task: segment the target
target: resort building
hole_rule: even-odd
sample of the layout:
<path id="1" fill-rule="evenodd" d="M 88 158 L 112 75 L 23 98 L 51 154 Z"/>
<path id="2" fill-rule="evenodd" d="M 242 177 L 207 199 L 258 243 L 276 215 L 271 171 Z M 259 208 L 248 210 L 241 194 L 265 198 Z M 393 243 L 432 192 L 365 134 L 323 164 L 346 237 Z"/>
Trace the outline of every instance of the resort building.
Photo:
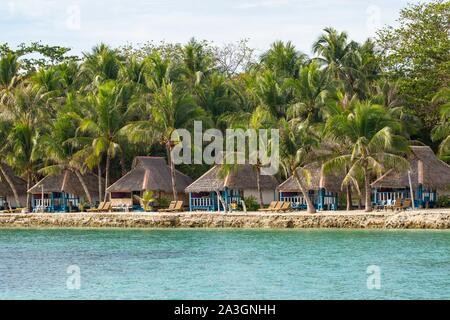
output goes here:
<path id="1" fill-rule="evenodd" d="M 28 191 L 32 196 L 32 207 L 33 211 L 62 212 L 68 212 L 79 211 L 82 203 L 87 202 L 88 197 L 79 179 L 75 173 L 69 170 L 66 170 L 59 174 L 46 176 L 35 185 Z M 91 173 L 87 173 L 83 175 L 83 179 L 94 203 L 99 201 L 98 197 L 99 193 L 98 176 Z"/>
<path id="2" fill-rule="evenodd" d="M 112 207 L 118 207 L 125 206 L 134 210 L 141 210 L 141 206 L 139 201 L 136 196 L 141 197 L 145 191 L 153 191 L 155 199 L 166 198 L 169 200 L 173 199 L 172 182 L 170 168 L 167 164 L 165 158 L 159 157 L 139 156 L 134 159 L 131 171 L 118 180 L 106 189 L 110 195 L 110 199 Z M 191 178 L 175 169 L 176 189 L 179 200 L 184 200 L 187 204 L 187 198 L 184 189 L 192 182 Z"/>
<path id="3" fill-rule="evenodd" d="M 437 158 L 431 148 L 427 146 L 411 146 L 412 151 L 409 157 L 410 171 L 397 172 L 389 170 L 372 184 L 372 195 L 373 203 L 378 205 L 384 202 L 394 200 L 399 198 L 404 199 L 413 199 L 416 208 L 426 207 L 433 207 L 438 199 L 438 194 L 448 193 L 450 186 L 450 166 Z M 413 194 L 411 198 L 411 188 Z"/>
<path id="4" fill-rule="evenodd" d="M 9 207 L 14 208 L 20 208 L 26 205 L 27 190 L 26 181 L 20 177 L 16 176 L 12 168 L 4 164 L 2 164 L 3 169 L 8 176 L 9 177 L 5 177 L 0 170 L 0 210 L 9 209 Z M 14 185 L 18 195 L 20 203 L 17 203 L 15 198 L 14 193 L 9 184 L 8 181 L 9 178 Z"/>
<path id="5" fill-rule="evenodd" d="M 306 167 L 310 172 L 311 178 L 308 184 L 304 177 L 300 174 L 300 178 L 304 184 L 308 189 L 309 196 L 313 202 L 316 209 L 319 210 L 337 210 L 338 206 L 338 195 L 341 189 L 342 178 L 334 174 L 324 175 L 319 164 L 314 164 Z M 306 209 L 307 205 L 303 195 L 299 188 L 299 187 L 293 176 L 292 176 L 277 187 L 279 194 L 280 201 L 290 202 L 293 209 Z"/>
<path id="6" fill-rule="evenodd" d="M 191 211 L 198 210 L 210 211 L 229 210 L 230 205 L 239 205 L 244 197 L 252 196 L 259 200 L 257 184 L 257 174 L 253 166 L 248 164 L 241 164 L 230 170 L 228 174 L 223 174 L 223 165 L 216 165 L 187 187 L 185 191 L 189 194 L 189 206 Z M 276 199 L 276 187 L 278 183 L 275 177 L 267 175 L 260 175 L 260 184 L 263 196 L 263 203 L 267 204 Z"/>

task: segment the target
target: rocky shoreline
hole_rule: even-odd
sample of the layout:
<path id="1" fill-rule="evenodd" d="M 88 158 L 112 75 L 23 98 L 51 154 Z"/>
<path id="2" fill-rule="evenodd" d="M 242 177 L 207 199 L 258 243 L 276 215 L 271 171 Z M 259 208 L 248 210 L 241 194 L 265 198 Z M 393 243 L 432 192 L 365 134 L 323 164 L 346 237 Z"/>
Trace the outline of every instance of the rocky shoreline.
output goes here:
<path id="1" fill-rule="evenodd" d="M 409 211 L 400 213 L 382 212 L 365 213 L 360 211 L 344 212 L 326 212 L 313 214 L 301 213 L 286 213 L 282 214 L 260 213 L 193 213 L 189 212 L 179 213 L 90 213 L 26 214 L 0 214 L 0 228 L 344 228 L 367 229 L 450 229 L 450 210 L 446 209 L 421 211 Z"/>

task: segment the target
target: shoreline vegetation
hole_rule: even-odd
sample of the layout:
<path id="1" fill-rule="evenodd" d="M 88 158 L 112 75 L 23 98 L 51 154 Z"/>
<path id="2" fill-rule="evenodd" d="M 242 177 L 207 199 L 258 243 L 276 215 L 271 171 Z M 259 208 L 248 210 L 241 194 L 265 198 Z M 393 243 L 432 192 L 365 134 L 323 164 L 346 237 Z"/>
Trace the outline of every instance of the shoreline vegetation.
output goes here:
<path id="1" fill-rule="evenodd" d="M 0 228 L 141 228 L 244 228 L 267 229 L 304 228 L 338 228 L 361 229 L 450 229 L 450 209 L 429 209 L 397 213 L 388 211 L 367 213 L 362 211 L 340 212 L 334 211 L 322 212 L 314 214 L 302 213 L 262 213 L 258 212 L 238 213 L 185 212 L 179 213 L 74 213 L 56 214 L 47 213 L 31 214 L 0 214 Z"/>
<path id="2" fill-rule="evenodd" d="M 28 211 L 81 211 L 114 200 L 127 198 L 126 207 L 140 206 L 147 191 L 146 204 L 153 197 L 161 208 L 170 200 L 180 200 L 181 174 L 198 181 L 212 166 L 180 164 L 174 159 L 175 139 L 173 135 L 180 128 L 193 133 L 195 121 L 201 121 L 204 129 L 216 129 L 222 133 L 229 129 L 279 129 L 280 170 L 274 178 L 280 182 L 290 178 L 296 183 L 296 196 L 303 201 L 301 208 L 312 214 L 323 209 L 325 197 L 332 198 L 333 206 L 350 210 L 355 201 L 369 213 L 378 204 L 392 206 L 393 199 L 405 209 L 418 200 L 418 207 L 449 207 L 450 201 L 442 190 L 450 186 L 441 174 L 427 174 L 437 167 L 423 162 L 419 156 L 413 168 L 408 160 L 418 148 L 428 148 L 433 157 L 435 153 L 444 161 L 450 161 L 450 93 L 449 89 L 450 59 L 449 23 L 450 1 L 434 0 L 428 3 L 411 4 L 401 10 L 395 27 L 386 26 L 378 31 L 375 37 L 359 42 L 352 40 L 346 32 L 327 26 L 311 47 L 311 56 L 299 51 L 291 41 L 276 41 L 260 55 L 243 40 L 221 47 L 210 42 L 193 39 L 186 43 L 150 43 L 113 48 L 102 42 L 79 57 L 70 56 L 70 48 L 33 43 L 12 48 L 6 43 L 0 43 L 0 140 L 5 142 L 0 148 L 0 207 L 8 211 L 19 208 Z M 116 190 L 119 198 L 112 197 L 111 187 L 133 167 L 133 160 L 144 156 L 164 158 L 167 164 L 167 177 L 159 182 L 171 188 L 151 187 L 146 170 L 140 189 Z M 330 192 L 321 185 L 319 190 L 311 190 L 312 168 L 318 168 L 325 175 L 340 174 L 339 192 Z M 413 178 L 417 167 L 417 180 L 403 185 L 372 187 L 382 177 L 411 171 Z M 259 160 L 251 166 L 255 173 L 256 206 L 262 207 L 268 204 L 264 197 L 264 183 L 260 177 L 262 164 Z M 193 189 L 196 205 L 205 207 L 203 193 L 217 190 Z M 230 197 L 240 199 L 242 187 L 229 194 L 225 189 L 225 201 Z M 389 200 L 383 195 L 376 202 L 380 189 L 391 189 Z M 450 176 L 450 166 L 441 162 L 442 171 Z M 237 169 L 225 166 L 223 176 Z"/>

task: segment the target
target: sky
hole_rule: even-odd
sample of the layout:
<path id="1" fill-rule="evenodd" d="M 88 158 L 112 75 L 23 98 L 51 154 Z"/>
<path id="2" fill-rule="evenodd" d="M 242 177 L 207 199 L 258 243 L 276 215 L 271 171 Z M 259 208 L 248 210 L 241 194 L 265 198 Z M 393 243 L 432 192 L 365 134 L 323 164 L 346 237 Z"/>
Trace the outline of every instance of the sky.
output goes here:
<path id="1" fill-rule="evenodd" d="M 300 51 L 310 54 L 312 44 L 320 34 L 324 27 L 332 26 L 341 31 L 347 31 L 352 39 L 362 41 L 374 35 L 376 29 L 385 25 L 394 25 L 401 8 L 416 0 L 143 0 L 139 1 L 133 0 L 124 1 L 114 0 L 0 0 L 0 43 L 7 42 L 12 48 L 23 42 L 41 41 L 45 44 L 60 45 L 72 48 L 73 55 L 88 51 L 95 45 L 102 42 L 115 47 L 128 43 L 137 44 L 149 41 L 186 42 L 191 38 L 210 40 L 219 45 L 247 38 L 250 45 L 259 51 L 267 49 L 274 40 L 291 40 Z"/>

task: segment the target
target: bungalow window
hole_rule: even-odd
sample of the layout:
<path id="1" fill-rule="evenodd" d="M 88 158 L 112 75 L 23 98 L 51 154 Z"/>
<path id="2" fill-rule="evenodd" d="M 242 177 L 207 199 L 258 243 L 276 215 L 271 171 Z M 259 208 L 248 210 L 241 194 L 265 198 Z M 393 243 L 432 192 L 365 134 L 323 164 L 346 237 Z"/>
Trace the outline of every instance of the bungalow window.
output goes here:
<path id="1" fill-rule="evenodd" d="M 114 193 L 111 193 L 111 198 L 114 199 L 118 199 L 131 198 L 131 193 L 123 193 L 118 192 Z"/>

